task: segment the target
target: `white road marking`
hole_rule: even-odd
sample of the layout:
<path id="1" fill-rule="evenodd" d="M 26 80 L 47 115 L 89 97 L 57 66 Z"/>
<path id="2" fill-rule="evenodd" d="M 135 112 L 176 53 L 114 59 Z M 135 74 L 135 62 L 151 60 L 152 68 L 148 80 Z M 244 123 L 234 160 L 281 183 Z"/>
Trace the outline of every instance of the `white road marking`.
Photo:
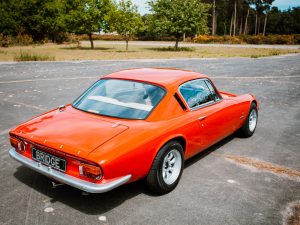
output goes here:
<path id="1" fill-rule="evenodd" d="M 1 81 L 0 80 L 0 84 L 23 83 L 27 82 L 46 81 L 67 80 L 88 79 L 98 79 L 102 76 L 98 76 L 92 77 L 94 76 L 90 76 L 88 77 L 67 77 L 51 78 L 33 79 L 19 80 Z M 292 76 L 246 76 L 240 77 L 236 76 L 211 76 L 212 79 L 277 79 L 296 78 L 300 78 L 300 75 L 296 75 Z"/>
<path id="2" fill-rule="evenodd" d="M 45 110 L 45 108 L 41 107 L 36 107 L 38 106 L 31 105 L 24 103 L 12 101 L 6 100 L 8 99 L 3 99 L 3 101 L 8 102 L 14 104 L 13 106 L 16 107 L 20 107 L 15 105 L 25 106 L 26 107 L 35 109 L 40 110 Z"/>
<path id="3" fill-rule="evenodd" d="M 237 182 L 231 179 L 228 179 L 227 182 L 233 184 L 237 183 Z"/>
<path id="4" fill-rule="evenodd" d="M 47 81 L 64 80 L 68 80 L 85 79 L 96 79 L 101 77 L 99 76 L 95 77 L 66 77 L 50 78 L 33 79 L 18 80 L 4 81 L 0 81 L 0 84 L 4 84 L 17 83 L 32 82 L 39 81 Z"/>
<path id="5" fill-rule="evenodd" d="M 290 76 L 246 76 L 242 77 L 226 76 L 221 76 L 223 77 L 219 76 L 213 77 L 213 76 L 210 78 L 215 79 L 279 79 L 284 78 L 282 79 L 289 78 L 300 78 L 300 75 L 292 75 Z"/>
<path id="6" fill-rule="evenodd" d="M 44 213 L 45 212 L 49 213 L 54 211 L 55 210 L 51 207 L 48 207 L 44 209 Z"/>
<path id="7" fill-rule="evenodd" d="M 98 219 L 103 222 L 106 222 L 107 220 L 106 216 L 99 216 Z"/>

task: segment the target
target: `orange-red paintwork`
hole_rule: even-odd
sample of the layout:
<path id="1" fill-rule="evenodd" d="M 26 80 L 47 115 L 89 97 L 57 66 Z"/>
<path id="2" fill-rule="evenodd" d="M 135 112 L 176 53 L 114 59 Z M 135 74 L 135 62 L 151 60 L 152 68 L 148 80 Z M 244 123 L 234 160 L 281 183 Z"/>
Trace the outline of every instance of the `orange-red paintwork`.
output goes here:
<path id="1" fill-rule="evenodd" d="M 231 134 L 241 127 L 247 117 L 251 102 L 256 100 L 254 96 L 248 94 L 239 96 L 223 92 L 219 92 L 223 99 L 215 104 L 191 111 L 187 107 L 184 111 L 173 95 L 178 92 L 178 86 L 190 80 L 200 78 L 210 78 L 201 74 L 188 71 L 168 69 L 134 69 L 117 72 L 106 76 L 100 79 L 124 79 L 148 82 L 161 86 L 168 92 L 146 120 L 129 120 L 102 116 L 89 113 L 78 110 L 69 105 L 62 111 L 55 109 L 28 121 L 11 130 L 10 135 L 25 139 L 29 144 L 24 155 L 31 159 L 30 144 L 41 146 L 45 150 L 62 157 L 67 157 L 67 173 L 78 178 L 78 165 L 81 160 L 100 165 L 103 173 L 103 179 L 91 182 L 104 183 L 128 174 L 132 175 L 130 182 L 137 180 L 146 176 L 159 149 L 170 140 L 176 138 L 184 145 L 185 159 L 189 158 Z M 197 118 L 206 116 L 205 120 L 201 121 Z M 113 127 L 117 122 L 121 122 L 118 126 Z M 88 178 L 81 178 L 87 180 Z"/>

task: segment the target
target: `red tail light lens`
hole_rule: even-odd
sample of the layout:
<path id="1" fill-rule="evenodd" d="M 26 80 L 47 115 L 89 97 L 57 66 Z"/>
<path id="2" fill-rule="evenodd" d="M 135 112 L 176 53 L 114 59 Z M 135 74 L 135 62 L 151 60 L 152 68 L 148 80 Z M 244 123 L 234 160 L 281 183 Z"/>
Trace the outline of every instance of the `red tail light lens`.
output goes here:
<path id="1" fill-rule="evenodd" d="M 26 145 L 23 141 L 18 139 L 14 137 L 10 137 L 10 142 L 13 147 L 18 151 L 20 152 L 24 152 L 26 149 Z"/>
<path id="2" fill-rule="evenodd" d="M 17 148 L 18 146 L 19 140 L 18 139 L 14 137 L 10 137 L 10 142 L 12 147 Z"/>
<path id="3" fill-rule="evenodd" d="M 90 178 L 98 180 L 100 180 L 102 176 L 102 172 L 100 167 L 92 165 L 81 163 L 80 163 L 79 167 L 79 171 L 80 175 Z"/>

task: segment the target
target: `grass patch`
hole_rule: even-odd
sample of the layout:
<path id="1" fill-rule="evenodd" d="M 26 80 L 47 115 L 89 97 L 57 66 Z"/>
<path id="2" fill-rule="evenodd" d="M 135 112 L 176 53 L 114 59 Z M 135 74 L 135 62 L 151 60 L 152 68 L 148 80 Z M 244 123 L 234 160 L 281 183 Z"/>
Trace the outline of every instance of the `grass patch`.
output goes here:
<path id="1" fill-rule="evenodd" d="M 250 58 L 259 58 L 267 56 L 265 55 L 258 55 L 252 54 L 254 55 L 250 55 Z"/>
<path id="2" fill-rule="evenodd" d="M 55 61 L 55 57 L 53 56 L 45 55 L 41 55 L 28 52 L 25 52 L 21 51 L 18 56 L 17 54 L 14 59 L 16 61 Z"/>
<path id="3" fill-rule="evenodd" d="M 270 56 L 276 56 L 282 54 L 283 54 L 283 52 L 277 49 L 274 49 L 270 50 L 267 52 L 263 54 L 253 54 L 249 56 L 252 58 L 258 58 Z M 293 53 L 292 51 L 289 53 Z"/>
<path id="4" fill-rule="evenodd" d="M 168 46 L 170 47 L 162 47 L 146 48 L 149 50 L 157 51 L 170 52 L 168 51 L 175 52 L 194 52 L 196 49 L 193 47 L 178 47 L 176 50 L 174 47 Z"/>
<path id="5" fill-rule="evenodd" d="M 275 49 L 273 51 L 272 49 L 269 53 L 271 56 L 280 55 L 280 51 Z"/>
<path id="6" fill-rule="evenodd" d="M 91 51 L 96 50 L 101 50 L 103 51 L 112 50 L 115 48 L 109 47 L 96 47 L 92 48 L 88 46 L 73 46 L 71 47 L 63 47 L 60 49 L 71 50 L 93 50 Z"/>
<path id="7" fill-rule="evenodd" d="M 278 49 L 256 48 L 221 46 L 198 46 L 180 47 L 178 51 L 174 51 L 173 42 L 166 42 L 170 47 L 158 45 L 154 46 L 149 45 L 149 42 L 135 42 L 132 46 L 130 41 L 129 44 L 129 51 L 125 51 L 125 43 L 100 41 L 94 41 L 95 49 L 91 51 L 89 41 L 84 41 L 80 43 L 80 48 L 77 47 L 77 44 L 60 44 L 60 45 L 49 43 L 40 45 L 20 46 L 7 47 L 5 48 L 0 47 L 0 61 L 51 61 L 80 60 L 115 60 L 138 59 L 160 59 L 183 58 L 216 58 L 239 57 L 247 57 L 256 58 L 286 54 L 296 53 L 300 53 L 300 49 Z M 161 44 L 161 42 L 156 42 L 153 44 Z"/>

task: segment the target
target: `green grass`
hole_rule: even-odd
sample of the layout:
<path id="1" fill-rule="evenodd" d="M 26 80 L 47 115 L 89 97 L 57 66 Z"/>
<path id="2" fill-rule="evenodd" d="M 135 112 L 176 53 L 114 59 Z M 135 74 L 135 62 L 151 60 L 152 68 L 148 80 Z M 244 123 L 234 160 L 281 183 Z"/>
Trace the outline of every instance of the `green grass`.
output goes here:
<path id="1" fill-rule="evenodd" d="M 54 56 L 44 55 L 35 54 L 28 52 L 22 52 L 22 50 L 19 54 L 14 57 L 14 60 L 17 61 L 55 61 L 55 57 Z"/>

